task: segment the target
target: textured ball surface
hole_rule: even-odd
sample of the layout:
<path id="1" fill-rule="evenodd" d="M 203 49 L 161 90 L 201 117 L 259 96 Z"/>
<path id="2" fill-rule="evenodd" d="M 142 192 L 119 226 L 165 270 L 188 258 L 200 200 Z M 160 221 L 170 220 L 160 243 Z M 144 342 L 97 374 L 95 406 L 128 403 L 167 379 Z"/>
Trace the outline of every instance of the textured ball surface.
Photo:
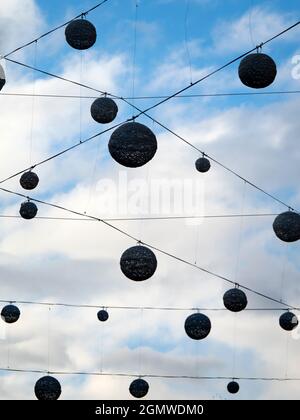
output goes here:
<path id="1" fill-rule="evenodd" d="M 287 331 L 291 331 L 298 326 L 298 319 L 296 315 L 289 311 L 282 314 L 279 319 L 279 323 L 282 329 L 286 330 Z"/>
<path id="2" fill-rule="evenodd" d="M 69 45 L 74 48 L 79 50 L 83 50 L 88 49 L 95 44 L 97 38 L 97 34 L 95 26 L 87 20 L 83 19 L 77 19 L 70 22 L 67 26 L 65 32 L 66 40 Z"/>
<path id="3" fill-rule="evenodd" d="M 254 53 L 246 56 L 241 60 L 239 67 L 239 77 L 242 83 L 247 86 L 253 88 L 257 89 L 264 88 L 272 84 L 276 77 L 277 71 L 276 65 L 273 59 L 269 56 L 265 54 L 259 53 Z"/>
<path id="4" fill-rule="evenodd" d="M 142 379 L 136 379 L 131 383 L 129 388 L 130 394 L 136 398 L 142 398 L 146 396 L 149 390 L 149 383 Z"/>
<path id="5" fill-rule="evenodd" d="M 148 248 L 144 246 L 135 246 L 128 249 L 122 254 L 120 262 L 120 266 L 122 271 L 125 276 L 132 280 L 137 281 L 143 281 L 148 279 L 153 276 L 156 270 L 157 266 L 157 262 L 155 254 Z"/>
<path id="6" fill-rule="evenodd" d="M 203 157 L 202 157 L 198 159 L 197 160 L 195 163 L 196 168 L 199 172 L 203 173 L 208 172 L 211 166 L 210 162 L 207 158 Z"/>
<path id="7" fill-rule="evenodd" d="M 20 184 L 22 187 L 23 188 L 27 190 L 32 190 L 37 187 L 37 186 L 39 182 L 39 178 L 37 174 L 33 172 L 29 171 L 24 173 L 23 173 L 20 179 Z"/>
<path id="8" fill-rule="evenodd" d="M 273 223 L 273 229 L 275 233 L 278 238 L 285 242 L 292 242 L 296 241 L 300 239 L 300 214 L 290 211 L 282 213 L 276 217 Z"/>
<path id="9" fill-rule="evenodd" d="M 0 63 L 0 91 L 1 91 L 5 84 L 6 83 L 5 74 L 3 67 L 2 67 Z"/>
<path id="10" fill-rule="evenodd" d="M 2 319 L 7 323 L 12 324 L 10 323 L 14 323 L 19 320 L 20 315 L 20 311 L 19 308 L 14 305 L 7 305 L 2 309 L 1 314 Z"/>
<path id="11" fill-rule="evenodd" d="M 224 306 L 229 310 L 233 312 L 239 312 L 245 309 L 247 305 L 247 297 L 245 293 L 241 290 L 237 288 L 233 288 L 225 292 L 224 296 L 223 297 Z"/>
<path id="12" fill-rule="evenodd" d="M 108 147 L 112 158 L 120 164 L 126 167 L 134 168 L 142 166 L 149 162 L 154 156 L 157 150 L 157 142 L 156 137 L 150 129 L 144 125 L 136 122 L 130 122 L 122 125 L 114 131 L 110 139 Z"/>
<path id="13" fill-rule="evenodd" d="M 97 315 L 97 316 L 99 320 L 99 321 L 104 322 L 108 320 L 109 316 L 108 312 L 104 310 L 100 310 Z"/>
<path id="14" fill-rule="evenodd" d="M 21 204 L 21 205 L 19 213 L 20 213 L 21 217 L 28 220 L 34 218 L 36 215 L 38 211 L 38 209 L 34 202 L 25 202 Z"/>
<path id="15" fill-rule="evenodd" d="M 210 320 L 206 315 L 198 313 L 190 315 L 187 319 L 186 319 L 184 327 L 187 335 L 191 338 L 195 340 L 198 340 L 203 339 L 209 335 L 211 328 L 211 324 Z"/>
<path id="16" fill-rule="evenodd" d="M 112 122 L 116 117 L 118 112 L 118 107 L 114 100 L 110 98 L 102 97 L 103 98 L 99 98 L 94 101 L 91 107 L 91 113 L 92 117 L 96 122 L 104 124 Z"/>
<path id="17" fill-rule="evenodd" d="M 37 399 L 40 400 L 58 400 L 61 394 L 61 386 L 59 382 L 56 378 L 49 376 L 44 376 L 37 381 L 35 385 L 34 391 Z"/>
<path id="18" fill-rule="evenodd" d="M 227 386 L 227 389 L 229 393 L 234 394 L 238 393 L 239 389 L 239 384 L 237 382 L 233 381 L 231 382 L 229 382 Z"/>

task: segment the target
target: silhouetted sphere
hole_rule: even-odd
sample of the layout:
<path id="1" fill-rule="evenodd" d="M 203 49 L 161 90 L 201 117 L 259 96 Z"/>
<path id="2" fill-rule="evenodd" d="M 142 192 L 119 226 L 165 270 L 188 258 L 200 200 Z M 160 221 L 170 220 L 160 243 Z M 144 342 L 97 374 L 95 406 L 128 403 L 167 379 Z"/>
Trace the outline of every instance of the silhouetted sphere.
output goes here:
<path id="1" fill-rule="evenodd" d="M 206 315 L 198 313 L 190 315 L 187 319 L 186 319 L 184 327 L 187 335 L 191 338 L 195 340 L 198 340 L 203 339 L 209 335 L 211 328 L 211 324 L 210 320 Z"/>
<path id="2" fill-rule="evenodd" d="M 20 183 L 22 187 L 23 188 L 27 190 L 33 190 L 37 186 L 39 182 L 39 178 L 37 174 L 31 171 L 29 171 L 24 173 L 23 173 L 20 179 Z"/>
<path id="3" fill-rule="evenodd" d="M 228 382 L 227 388 L 228 392 L 232 394 L 234 394 L 238 393 L 239 389 L 239 384 L 237 382 L 233 381 L 229 383 Z"/>
<path id="4" fill-rule="evenodd" d="M 275 79 L 277 72 L 276 65 L 272 58 L 265 54 L 261 53 L 255 53 L 245 56 L 241 61 L 239 67 L 239 76 L 242 83 L 247 86 L 253 88 L 257 89 L 264 88 L 272 84 Z"/>
<path id="5" fill-rule="evenodd" d="M 291 331 L 298 326 L 298 320 L 296 315 L 289 311 L 282 314 L 279 319 L 279 323 L 281 327 L 282 328 L 287 331 Z"/>
<path id="6" fill-rule="evenodd" d="M 59 382 L 56 378 L 49 376 L 44 376 L 37 381 L 35 385 L 34 391 L 37 399 L 40 400 L 58 400 L 61 394 L 61 386 Z"/>
<path id="7" fill-rule="evenodd" d="M 89 49 L 91 47 L 95 44 L 97 38 L 97 34 L 95 26 L 87 20 L 83 19 L 78 19 L 70 22 L 67 26 L 65 32 L 66 40 L 70 46 L 76 49 L 81 50 Z"/>
<path id="8" fill-rule="evenodd" d="M 136 122 L 130 122 L 124 124 L 115 130 L 112 135 L 109 142 L 109 151 L 114 160 L 116 160 L 121 165 L 132 168 L 143 166 L 153 158 L 157 150 L 157 142 L 156 137 L 150 129 L 144 125 Z"/>
<path id="9" fill-rule="evenodd" d="M 300 215 L 296 213 L 291 211 L 286 212 L 282 213 L 276 217 L 273 223 L 273 229 L 277 237 L 283 241 L 288 242 L 292 242 L 296 241 L 300 239 Z"/>
<path id="10" fill-rule="evenodd" d="M 112 122 L 116 117 L 118 112 L 118 107 L 114 100 L 110 98 L 105 97 L 101 97 L 101 98 L 96 99 L 93 103 L 91 107 L 91 113 L 92 117 L 96 122 L 104 124 Z"/>
<path id="11" fill-rule="evenodd" d="M 108 312 L 104 310 L 100 310 L 97 315 L 97 316 L 99 320 L 100 321 L 104 322 L 108 320 L 109 316 Z"/>
<path id="12" fill-rule="evenodd" d="M 130 394 L 136 398 L 142 398 L 147 395 L 147 394 L 149 390 L 149 383 L 142 379 L 136 379 L 131 383 L 129 388 Z"/>
<path id="13" fill-rule="evenodd" d="M 132 280 L 137 281 L 141 281 L 149 279 L 155 273 L 157 266 L 157 262 L 155 254 L 148 248 L 144 246 L 138 245 L 140 246 L 135 246 L 128 249 L 122 254 L 120 261 L 120 266 L 122 271 L 125 276 Z"/>
<path id="14" fill-rule="evenodd" d="M 223 297 L 224 306 L 229 310 L 233 312 L 239 312 L 245 309 L 247 305 L 247 297 L 245 293 L 241 290 L 237 288 L 233 288 L 225 292 L 224 296 Z"/>
<path id="15" fill-rule="evenodd" d="M 197 160 L 195 163 L 196 168 L 199 172 L 203 173 L 207 172 L 210 168 L 211 166 L 210 162 L 207 158 L 203 157 L 202 157 L 198 159 Z"/>
<path id="16" fill-rule="evenodd" d="M 19 308 L 14 305 L 8 305 L 2 308 L 1 315 L 2 319 L 7 323 L 14 323 L 18 320 L 20 316 L 20 312 Z"/>
<path id="17" fill-rule="evenodd" d="M 6 82 L 5 75 L 5 73 L 3 68 L 0 64 L 0 91 L 1 91 Z"/>
<path id="18" fill-rule="evenodd" d="M 25 202 L 21 204 L 20 210 L 19 212 L 22 218 L 29 220 L 35 217 L 38 211 L 38 209 L 36 205 L 32 202 Z"/>

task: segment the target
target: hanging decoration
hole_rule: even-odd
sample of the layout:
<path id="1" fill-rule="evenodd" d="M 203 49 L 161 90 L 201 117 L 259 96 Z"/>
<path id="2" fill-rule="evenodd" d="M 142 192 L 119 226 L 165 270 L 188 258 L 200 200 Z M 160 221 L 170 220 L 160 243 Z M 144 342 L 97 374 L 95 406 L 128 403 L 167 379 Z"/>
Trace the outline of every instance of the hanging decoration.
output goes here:
<path id="1" fill-rule="evenodd" d="M 132 280 L 137 281 L 143 281 L 148 279 L 153 276 L 156 270 L 157 266 L 157 262 L 156 257 L 152 250 L 142 245 L 138 245 L 130 248 L 125 251 L 122 255 L 120 261 L 120 266 L 122 271 L 125 276 Z"/>
<path id="2" fill-rule="evenodd" d="M 95 43 L 97 38 L 97 34 L 95 26 L 92 23 L 85 19 L 77 19 L 70 22 L 67 26 L 65 30 L 65 35 L 67 43 L 73 48 L 79 50 L 85 50 L 91 48 Z"/>

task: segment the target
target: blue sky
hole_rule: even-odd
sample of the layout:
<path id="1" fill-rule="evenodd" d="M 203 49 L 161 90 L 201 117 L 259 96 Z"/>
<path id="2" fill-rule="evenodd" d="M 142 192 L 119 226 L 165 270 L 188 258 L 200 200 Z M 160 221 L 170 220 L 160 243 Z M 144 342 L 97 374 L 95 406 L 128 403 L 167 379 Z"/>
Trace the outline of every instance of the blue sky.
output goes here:
<path id="1" fill-rule="evenodd" d="M 20 322 L 9 330 L 10 341 L 0 341 L 0 368 L 11 356 L 11 366 L 41 369 L 45 368 L 50 335 L 51 370 L 96 371 L 101 363 L 107 372 L 123 371 L 139 373 L 138 360 L 141 356 L 144 373 L 223 375 L 234 376 L 300 376 L 300 371 L 294 363 L 299 353 L 299 340 L 286 335 L 278 326 L 278 313 L 209 314 L 214 328 L 206 341 L 194 343 L 184 335 L 183 324 L 190 311 L 169 313 L 148 311 L 142 320 L 139 312 L 111 310 L 109 323 L 99 326 L 93 310 L 52 309 L 50 330 L 47 309 L 22 305 Z M 122 276 L 119 269 L 119 256 L 134 243 L 101 225 L 91 223 L 3 220 L 0 226 L 1 299 L 57 301 L 105 305 L 135 305 L 201 307 L 219 307 L 228 284 L 158 254 L 159 268 L 153 278 L 141 284 L 135 284 Z M 187 18 L 185 0 L 140 0 L 138 8 L 135 95 L 165 95 L 182 88 L 198 78 L 251 48 L 298 20 L 298 1 L 190 0 Z M 214 157 L 273 194 L 300 208 L 298 132 L 299 95 L 263 95 L 216 98 L 175 99 L 154 110 L 152 115 Z M 274 237 L 271 218 L 208 221 L 197 227 L 181 222 L 122 222 L 117 225 L 145 240 L 202 266 L 262 292 L 298 305 L 299 283 L 298 243 L 286 246 Z M 132 96 L 132 73 L 135 0 L 112 0 L 87 16 L 98 29 L 98 41 L 92 49 L 83 53 L 71 49 L 65 42 L 63 28 L 37 44 L 37 67 L 122 96 Z M 31 98 L 1 96 L 2 152 L 1 179 L 101 130 L 90 116 L 91 99 L 78 100 L 37 98 L 33 105 Z M 101 192 L 97 187 L 100 180 L 109 179 L 117 184 L 121 169 L 111 158 L 107 150 L 108 134 L 36 169 L 41 181 L 33 196 L 103 217 L 100 210 Z M 1 34 L 0 43 L 1 52 L 7 52 L 94 5 L 90 0 L 80 1 L 5 0 L 7 5 L 0 13 Z M 261 212 L 281 212 L 284 208 L 242 182 L 215 164 L 203 180 L 203 201 L 205 214 Z M 159 148 L 155 159 L 143 168 L 127 171 L 129 180 L 146 180 L 148 186 L 152 179 L 200 179 L 193 165 L 199 154 L 144 117 L 139 119 L 157 134 Z M 94 93 L 30 71 L 11 63 L 6 63 L 7 84 L 3 92 L 87 95 Z M 62 374 L 63 398 L 128 398 L 128 378 L 65 378 Z M 149 398 L 229 398 L 224 381 L 195 382 L 158 380 L 151 381 Z M 298 28 L 263 48 L 276 60 L 278 68 L 277 80 L 267 90 L 299 90 L 300 81 L 292 78 L 292 57 L 300 53 Z M 242 381 L 241 392 L 234 398 L 298 398 L 298 383 L 279 384 Z M 189 90 L 189 93 L 249 92 L 237 78 L 238 63 Z M 8 373 L 0 386 L 0 395 L 4 398 L 31 398 L 35 376 Z M 0 207 L 3 214 L 17 215 L 21 199 L 2 194 Z M 34 46 L 11 57 L 30 64 L 34 63 Z M 118 123 L 133 114 L 130 107 L 119 102 Z M 63 212 L 39 205 L 39 216 L 65 216 Z M 249 293 L 249 306 L 267 306 L 268 302 Z M 4 185 L 22 193 L 17 178 Z M 142 100 L 135 103 L 142 108 L 152 105 L 156 100 Z M 190 72 L 187 47 L 190 53 L 192 67 Z"/>

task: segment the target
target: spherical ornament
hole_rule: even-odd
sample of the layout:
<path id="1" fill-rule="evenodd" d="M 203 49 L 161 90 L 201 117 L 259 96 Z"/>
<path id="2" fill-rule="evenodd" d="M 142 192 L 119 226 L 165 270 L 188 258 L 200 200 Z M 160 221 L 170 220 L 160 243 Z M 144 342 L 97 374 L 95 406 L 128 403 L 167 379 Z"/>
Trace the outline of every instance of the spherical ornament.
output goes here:
<path id="1" fill-rule="evenodd" d="M 1 91 L 5 84 L 6 83 L 5 74 L 3 67 L 2 67 L 0 63 L 0 91 Z"/>
<path id="2" fill-rule="evenodd" d="M 238 70 L 240 79 L 243 84 L 249 87 L 257 89 L 264 88 L 272 84 L 275 79 L 277 72 L 276 65 L 272 58 L 266 54 L 260 53 L 254 53 L 246 56 L 241 60 Z"/>
<path id="3" fill-rule="evenodd" d="M 101 98 L 96 99 L 93 103 L 91 107 L 91 113 L 92 117 L 96 122 L 104 124 L 112 122 L 116 117 L 118 112 L 118 107 L 114 100 L 110 98 L 105 97 L 101 97 Z"/>
<path id="4" fill-rule="evenodd" d="M 156 257 L 152 250 L 144 246 L 138 245 L 140 246 L 135 246 L 128 249 L 122 254 L 120 261 L 120 266 L 122 271 L 125 276 L 132 280 L 137 281 L 143 281 L 148 279 L 153 276 L 156 270 L 157 266 L 157 262 Z"/>
<path id="5" fill-rule="evenodd" d="M 196 313 L 191 315 L 186 319 L 184 327 L 187 335 L 191 338 L 195 340 L 205 339 L 203 338 L 207 337 L 210 332 L 211 328 L 211 323 L 209 318 L 205 315 L 200 313 Z"/>
<path id="6" fill-rule="evenodd" d="M 199 172 L 203 173 L 208 172 L 211 166 L 210 162 L 207 158 L 203 157 L 200 157 L 195 163 L 196 168 Z"/>
<path id="7" fill-rule="evenodd" d="M 136 122 L 130 122 L 124 124 L 116 129 L 111 136 L 108 147 L 111 155 L 118 163 L 126 167 L 134 168 L 143 166 L 153 158 L 157 150 L 157 142 L 156 137 L 150 129 L 144 125 Z"/>
<path id="8" fill-rule="evenodd" d="M 97 316 L 99 320 L 99 321 L 104 322 L 108 320 L 109 316 L 108 312 L 104 310 L 100 310 L 97 314 Z"/>
<path id="9" fill-rule="evenodd" d="M 136 398 L 142 398 L 146 396 L 149 390 L 149 383 L 142 379 L 136 379 L 131 383 L 129 388 L 130 394 Z"/>
<path id="10" fill-rule="evenodd" d="M 81 50 L 85 50 L 91 48 L 95 43 L 97 38 L 97 34 L 95 26 L 87 20 L 83 19 L 77 19 L 70 22 L 67 26 L 65 32 L 66 40 L 70 46 L 76 49 Z"/>
<path id="11" fill-rule="evenodd" d="M 37 187 L 37 186 L 39 182 L 39 178 L 37 174 L 31 171 L 30 171 L 23 173 L 20 179 L 20 183 L 22 187 L 23 188 L 27 190 L 32 190 Z"/>
<path id="12" fill-rule="evenodd" d="M 239 384 L 237 382 L 233 381 L 231 382 L 229 382 L 227 386 L 227 389 L 229 393 L 234 394 L 238 393 L 239 389 Z"/>
<path id="13" fill-rule="evenodd" d="M 19 308 L 14 305 L 11 304 L 4 307 L 3 308 L 1 312 L 1 316 L 4 321 L 9 324 L 14 323 L 18 320 L 20 316 L 20 312 Z"/>
<path id="14" fill-rule="evenodd" d="M 291 331 L 297 327 L 298 325 L 298 319 L 296 315 L 289 311 L 282 314 L 279 319 L 279 323 L 282 329 L 286 330 L 287 331 Z"/>
<path id="15" fill-rule="evenodd" d="M 21 217 L 28 220 L 34 218 L 36 215 L 38 211 L 38 209 L 36 205 L 32 202 L 28 201 L 23 203 L 22 202 L 20 209 L 19 214 L 20 212 Z"/>
<path id="16" fill-rule="evenodd" d="M 273 223 L 273 229 L 275 233 L 278 238 L 285 242 L 294 242 L 300 239 L 300 214 L 290 211 L 286 212 L 282 213 L 276 217 Z"/>
<path id="17" fill-rule="evenodd" d="M 247 305 L 247 297 L 245 293 L 241 290 L 237 288 L 233 288 L 225 292 L 224 296 L 223 297 L 224 306 L 229 310 L 233 312 L 239 312 L 245 309 Z"/>
<path id="18" fill-rule="evenodd" d="M 34 391 L 37 399 L 40 400 L 58 400 L 61 394 L 61 386 L 59 382 L 56 378 L 49 376 L 44 376 L 37 381 L 35 385 Z"/>

